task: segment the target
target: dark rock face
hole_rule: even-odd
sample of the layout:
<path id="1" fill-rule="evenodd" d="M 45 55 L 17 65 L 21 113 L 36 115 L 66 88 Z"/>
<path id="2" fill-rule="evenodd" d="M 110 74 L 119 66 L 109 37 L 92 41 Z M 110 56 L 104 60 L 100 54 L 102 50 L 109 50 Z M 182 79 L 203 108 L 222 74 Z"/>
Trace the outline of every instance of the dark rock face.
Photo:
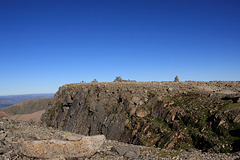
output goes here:
<path id="1" fill-rule="evenodd" d="M 48 126 L 85 135 L 91 135 L 104 134 L 107 139 L 117 140 L 128 143 L 172 149 L 177 149 L 181 148 L 186 149 L 195 147 L 201 150 L 219 152 L 225 152 L 238 151 L 239 138 L 239 103 L 235 103 L 232 99 L 224 99 L 228 94 L 235 98 L 239 98 L 240 82 L 221 82 L 217 81 L 209 82 L 193 82 L 189 81 L 176 83 L 172 82 L 131 82 L 111 83 L 71 84 L 62 86 L 55 96 L 54 103 L 42 117 L 42 124 Z"/>

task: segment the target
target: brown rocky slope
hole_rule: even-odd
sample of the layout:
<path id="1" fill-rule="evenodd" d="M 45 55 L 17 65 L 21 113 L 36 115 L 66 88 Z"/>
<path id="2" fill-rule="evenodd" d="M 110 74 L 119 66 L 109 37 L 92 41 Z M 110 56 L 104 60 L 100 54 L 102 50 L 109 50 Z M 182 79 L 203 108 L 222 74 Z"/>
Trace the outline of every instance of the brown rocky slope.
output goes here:
<path id="1" fill-rule="evenodd" d="M 62 86 L 56 94 L 53 104 L 47 111 L 42 118 L 42 125 L 85 135 L 91 135 L 104 134 L 107 139 L 114 140 L 140 145 L 170 149 L 188 149 L 195 148 L 211 152 L 235 152 L 240 150 L 240 105 L 239 101 L 240 93 L 240 81 L 234 81 L 222 82 L 224 81 L 198 82 L 189 81 L 185 82 L 122 82 L 106 83 L 70 84 Z"/>
<path id="2" fill-rule="evenodd" d="M 44 99 L 34 99 L 26 100 L 19 102 L 14 105 L 0 109 L 0 117 L 4 117 L 9 118 L 13 120 L 24 121 L 29 121 L 33 122 L 37 124 L 40 124 L 40 120 L 42 115 L 48 107 L 52 105 L 53 101 L 53 99 L 51 98 L 48 98 Z"/>
<path id="3" fill-rule="evenodd" d="M 53 102 L 53 99 L 51 98 L 47 98 L 43 99 L 31 99 L 22 101 L 15 104 L 11 106 L 3 108 L 0 109 L 0 111 L 2 111 L 12 115 L 21 114 L 27 114 L 32 113 L 43 110 L 47 109 Z"/>

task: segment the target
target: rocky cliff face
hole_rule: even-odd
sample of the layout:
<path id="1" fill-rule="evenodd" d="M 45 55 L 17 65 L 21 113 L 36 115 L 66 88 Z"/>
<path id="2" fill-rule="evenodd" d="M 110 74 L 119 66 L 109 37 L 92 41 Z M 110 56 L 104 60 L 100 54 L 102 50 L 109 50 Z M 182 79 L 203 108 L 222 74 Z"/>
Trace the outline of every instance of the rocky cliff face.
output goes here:
<path id="1" fill-rule="evenodd" d="M 222 82 L 218 81 L 208 82 L 190 82 L 122 82 L 108 83 L 70 84 L 62 86 L 55 95 L 54 103 L 47 111 L 42 118 L 42 124 L 48 126 L 85 135 L 92 135 L 103 134 L 109 139 L 135 144 L 159 147 L 169 149 L 177 149 L 181 148 L 186 149 L 195 147 L 196 148 L 207 151 L 224 152 L 239 151 L 240 136 L 240 105 L 239 101 L 240 93 L 240 82 Z"/>

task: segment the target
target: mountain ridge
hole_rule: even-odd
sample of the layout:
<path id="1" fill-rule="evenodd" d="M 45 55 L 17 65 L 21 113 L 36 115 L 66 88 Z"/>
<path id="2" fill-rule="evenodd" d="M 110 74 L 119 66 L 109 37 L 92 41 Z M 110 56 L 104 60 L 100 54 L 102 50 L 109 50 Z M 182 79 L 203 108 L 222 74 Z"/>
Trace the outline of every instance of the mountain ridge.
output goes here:
<path id="1" fill-rule="evenodd" d="M 48 98 L 52 98 L 54 97 L 54 93 L 41 93 L 37 94 L 27 94 L 11 95 L 1 95 L 0 98 L 0 108 L 2 108 L 10 106 L 15 104 L 21 101 L 29 99 L 33 99 Z"/>

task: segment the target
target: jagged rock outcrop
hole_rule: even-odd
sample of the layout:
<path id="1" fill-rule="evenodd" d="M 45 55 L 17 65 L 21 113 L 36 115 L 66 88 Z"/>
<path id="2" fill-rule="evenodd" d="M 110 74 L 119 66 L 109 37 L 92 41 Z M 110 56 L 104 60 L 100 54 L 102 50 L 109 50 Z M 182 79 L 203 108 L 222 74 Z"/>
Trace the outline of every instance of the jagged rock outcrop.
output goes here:
<path id="1" fill-rule="evenodd" d="M 219 152 L 225 152 L 238 151 L 239 137 L 236 133 L 239 133 L 239 124 L 238 103 L 234 100 L 240 98 L 240 82 L 223 82 L 219 81 L 205 82 L 199 82 L 189 81 L 176 83 L 172 82 L 133 82 L 85 84 L 71 84 L 62 86 L 55 95 L 54 103 L 47 111 L 42 118 L 42 124 L 48 126 L 85 135 L 105 134 L 106 138 L 139 145 L 152 146 L 169 149 L 177 149 L 182 148 L 186 149 L 195 147 L 201 150 Z M 225 98 L 229 96 L 235 98 Z"/>

